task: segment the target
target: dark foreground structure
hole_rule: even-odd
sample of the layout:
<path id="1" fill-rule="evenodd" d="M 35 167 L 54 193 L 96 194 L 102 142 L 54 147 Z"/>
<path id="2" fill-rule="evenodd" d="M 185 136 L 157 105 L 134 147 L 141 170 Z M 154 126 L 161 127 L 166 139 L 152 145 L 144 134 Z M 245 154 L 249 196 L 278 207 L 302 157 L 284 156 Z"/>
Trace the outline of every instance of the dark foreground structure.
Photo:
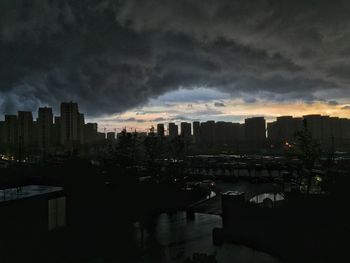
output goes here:
<path id="1" fill-rule="evenodd" d="M 278 257 L 284 262 L 337 262 L 346 255 L 349 230 L 347 228 L 348 217 L 342 206 L 341 202 L 336 202 L 330 195 L 290 193 L 263 193 L 251 198 L 248 193 L 230 191 L 222 194 L 222 219 L 223 227 L 214 229 L 213 232 L 213 242 L 219 246 L 224 242 L 230 242 L 244 244 L 259 250 L 270 253 Z"/>
<path id="2" fill-rule="evenodd" d="M 0 231 L 1 235 L 0 244 L 0 262 L 15 262 L 23 257 L 30 254 L 35 250 L 44 250 L 44 244 L 66 225 L 66 199 L 64 191 L 62 187 L 45 186 L 35 185 L 29 185 L 20 187 L 6 189 L 0 190 Z"/>

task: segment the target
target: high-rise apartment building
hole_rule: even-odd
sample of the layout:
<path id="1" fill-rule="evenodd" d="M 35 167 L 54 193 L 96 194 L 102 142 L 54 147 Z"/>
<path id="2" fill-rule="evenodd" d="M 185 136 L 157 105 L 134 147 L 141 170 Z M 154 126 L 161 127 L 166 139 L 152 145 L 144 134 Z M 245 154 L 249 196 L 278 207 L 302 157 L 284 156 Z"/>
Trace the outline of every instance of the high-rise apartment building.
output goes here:
<path id="1" fill-rule="evenodd" d="M 18 138 L 18 119 L 16 115 L 5 115 L 4 132 L 4 142 L 8 149 L 14 149 L 16 146 L 17 148 Z"/>
<path id="2" fill-rule="evenodd" d="M 169 136 L 170 138 L 174 138 L 178 136 L 178 125 L 177 125 L 174 123 L 170 123 L 168 124 Z"/>
<path id="3" fill-rule="evenodd" d="M 245 140 L 247 144 L 247 146 L 251 149 L 258 149 L 264 146 L 266 138 L 266 122 L 264 118 L 265 117 L 252 117 L 254 118 L 249 118 L 245 119 Z"/>
<path id="4" fill-rule="evenodd" d="M 164 124 L 157 124 L 157 135 L 160 137 L 164 137 L 165 133 Z"/>
<path id="5" fill-rule="evenodd" d="M 196 121 L 192 123 L 193 137 L 195 142 L 198 143 L 200 142 L 200 122 L 198 121 Z"/>
<path id="6" fill-rule="evenodd" d="M 53 131 L 52 135 L 53 139 L 52 139 L 54 147 L 55 146 L 59 146 L 61 143 L 61 118 L 59 116 L 55 116 L 54 118 Z"/>
<path id="7" fill-rule="evenodd" d="M 85 143 L 89 144 L 94 143 L 98 140 L 97 135 L 98 137 L 98 124 L 96 123 L 86 123 L 84 127 L 84 133 Z"/>
<path id="8" fill-rule="evenodd" d="M 191 138 L 192 134 L 191 127 L 191 123 L 183 122 L 181 124 L 181 136 L 187 139 Z"/>
<path id="9" fill-rule="evenodd" d="M 84 144 L 85 140 L 84 135 L 85 131 L 84 133 L 85 122 L 85 118 L 84 114 L 79 113 L 78 122 L 78 139 L 80 144 Z"/>
<path id="10" fill-rule="evenodd" d="M 212 120 L 205 122 L 201 123 L 200 127 L 200 131 L 201 143 L 206 144 L 212 145 L 215 141 L 215 121 L 210 121 Z"/>
<path id="11" fill-rule="evenodd" d="M 37 137 L 38 145 L 40 150 L 45 151 L 49 150 L 53 145 L 53 115 L 52 108 L 49 108 L 45 107 L 43 108 L 39 108 L 38 112 L 37 127 Z"/>
<path id="12" fill-rule="evenodd" d="M 75 144 L 80 143 L 80 133 L 81 117 L 78 108 L 78 103 L 69 102 L 67 103 L 62 103 L 61 106 L 60 129 L 61 127 L 60 134 L 61 139 L 60 141 L 62 145 L 71 145 Z"/>
<path id="13" fill-rule="evenodd" d="M 291 116 L 280 116 L 282 117 L 277 117 L 276 121 L 267 124 L 268 138 L 269 142 L 273 144 L 280 145 L 286 144 L 286 143 L 290 144 L 294 142 L 295 142 L 296 137 L 295 136 L 296 132 L 300 130 L 301 129 L 303 124 L 301 123 L 303 122 L 302 118 L 294 118 Z"/>
<path id="14" fill-rule="evenodd" d="M 35 133 L 33 133 L 33 119 L 32 112 L 28 111 L 19 111 L 18 114 L 18 142 L 20 146 L 24 148 L 24 150 L 26 150 L 34 144 L 34 137 Z"/>
<path id="15" fill-rule="evenodd" d="M 6 138 L 5 137 L 5 121 L 0 121 L 0 147 L 5 147 Z"/>

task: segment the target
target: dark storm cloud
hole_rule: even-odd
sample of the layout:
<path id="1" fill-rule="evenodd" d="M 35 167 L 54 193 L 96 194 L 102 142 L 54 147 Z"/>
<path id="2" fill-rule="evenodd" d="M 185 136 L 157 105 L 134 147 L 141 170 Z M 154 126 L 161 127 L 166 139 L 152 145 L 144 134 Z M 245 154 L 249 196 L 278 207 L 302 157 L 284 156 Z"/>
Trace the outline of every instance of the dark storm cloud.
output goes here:
<path id="1" fill-rule="evenodd" d="M 118 122 L 135 122 L 139 123 L 154 122 L 163 122 L 171 120 L 171 119 L 160 117 L 152 119 L 141 119 L 132 117 L 128 118 L 114 117 L 116 118 L 105 119 L 101 119 L 101 121 L 105 122 L 109 122 L 113 123 Z"/>
<path id="2" fill-rule="evenodd" d="M 256 103 L 257 101 L 257 99 L 252 97 L 246 97 L 248 98 L 244 98 L 244 102 L 246 103 L 253 104 L 251 103 Z"/>
<path id="3" fill-rule="evenodd" d="M 1 0 L 0 8 L 0 112 L 10 112 L 16 109 L 33 109 L 40 105 L 58 106 L 60 101 L 71 100 L 78 101 L 84 111 L 91 115 L 109 114 L 123 111 L 141 105 L 150 99 L 179 88 L 194 88 L 201 87 L 214 88 L 228 94 L 234 98 L 242 98 L 248 101 L 253 97 L 276 101 L 303 100 L 309 101 L 334 99 L 349 96 L 350 72 L 349 62 L 350 22 L 348 1 L 257 0 L 253 1 L 233 0 L 177 0 L 126 0 L 115 1 L 109 0 Z"/>
<path id="4" fill-rule="evenodd" d="M 181 115 L 177 115 L 172 118 L 170 119 L 173 121 L 192 121 L 195 119 Z"/>
<path id="5" fill-rule="evenodd" d="M 133 122 L 142 123 L 146 122 L 146 120 L 134 118 L 135 117 L 126 118 L 114 117 L 116 118 L 108 119 L 101 119 L 101 121 L 106 122 L 113 122 L 111 123 L 120 122 Z"/>
<path id="6" fill-rule="evenodd" d="M 225 104 L 222 102 L 215 102 L 214 105 L 216 107 L 225 107 Z"/>
<path id="7" fill-rule="evenodd" d="M 332 106 L 336 106 L 340 104 L 336 101 L 332 100 L 331 100 L 329 102 L 328 100 L 328 105 Z"/>

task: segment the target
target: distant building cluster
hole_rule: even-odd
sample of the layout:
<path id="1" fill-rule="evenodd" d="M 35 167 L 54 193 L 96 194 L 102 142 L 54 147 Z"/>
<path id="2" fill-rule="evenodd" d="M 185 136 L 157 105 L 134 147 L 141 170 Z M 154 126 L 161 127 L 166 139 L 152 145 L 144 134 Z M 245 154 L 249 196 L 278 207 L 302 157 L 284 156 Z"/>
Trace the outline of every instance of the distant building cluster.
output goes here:
<path id="1" fill-rule="evenodd" d="M 323 149 L 328 149 L 334 146 L 334 149 L 345 150 L 350 149 L 350 119 L 326 116 L 317 114 L 313 115 L 308 115 L 301 117 L 284 116 L 278 117 L 275 122 L 266 123 L 265 117 L 254 117 L 245 119 L 244 123 L 236 123 L 219 121 L 219 122 L 212 121 L 200 122 L 196 121 L 192 123 L 184 122 L 180 123 L 180 126 L 173 123 L 168 123 L 168 134 L 169 138 L 173 138 L 179 135 L 186 139 L 190 139 L 195 143 L 210 146 L 231 145 L 242 150 L 247 149 L 260 149 L 265 148 L 289 146 L 296 142 L 296 133 L 302 129 L 305 124 L 314 139 L 318 141 L 320 145 Z M 157 124 L 158 135 L 163 136 L 165 133 L 164 124 Z"/>
<path id="2" fill-rule="evenodd" d="M 69 149 L 73 149 L 79 145 L 88 144 L 92 144 L 105 140 L 105 133 L 98 133 L 98 127 L 97 123 L 85 123 L 84 114 L 80 113 L 77 103 L 69 102 L 63 102 L 60 108 L 60 116 L 53 116 L 52 108 L 47 107 L 39 108 L 38 112 L 38 116 L 35 121 L 31 111 L 19 111 L 17 115 L 5 115 L 4 121 L 0 121 L 0 144 L 1 148 L 9 152 L 33 152 L 37 151 L 42 152 L 49 152 L 58 147 L 64 147 Z M 114 133 L 108 133 L 108 139 L 112 139 Z"/>
<path id="3" fill-rule="evenodd" d="M 286 116 L 278 117 L 275 122 L 268 123 L 267 128 L 269 141 L 277 145 L 286 143 L 287 142 L 293 142 L 295 139 L 294 133 L 303 127 L 303 123 L 305 123 L 313 138 L 319 142 L 322 148 L 326 149 L 331 147 L 342 150 L 348 150 L 350 145 L 350 119 L 344 118 L 325 116 L 315 114 L 313 115 L 307 115 L 300 118 L 294 118 L 291 116 Z"/>
<path id="4" fill-rule="evenodd" d="M 236 123 L 219 121 L 219 122 L 212 121 L 200 122 L 196 121 L 192 123 L 183 122 L 178 125 L 171 123 L 168 124 L 168 135 L 170 139 L 179 136 L 183 137 L 186 140 L 191 141 L 194 143 L 209 146 L 234 145 L 238 147 L 244 147 L 248 144 L 252 147 L 256 147 L 260 148 L 264 146 L 266 142 L 266 120 L 262 117 L 247 118 L 244 123 Z M 164 124 L 157 124 L 157 130 L 159 136 L 164 136 Z"/>
<path id="5" fill-rule="evenodd" d="M 169 123 L 167 129 L 164 124 L 160 123 L 156 125 L 156 135 L 171 140 L 180 136 L 189 144 L 195 144 L 203 146 L 208 149 L 226 146 L 233 151 L 256 150 L 271 148 L 279 148 L 292 145 L 296 140 L 295 134 L 305 125 L 315 139 L 319 142 L 323 149 L 329 149 L 346 150 L 350 149 L 350 119 L 318 115 L 309 115 L 297 118 L 287 116 L 277 117 L 276 121 L 267 123 L 264 117 L 254 117 L 245 119 L 244 123 L 236 123 L 220 121 L 216 122 L 211 120 L 204 122 L 193 121 L 193 123 L 183 122 L 179 124 Z M 98 123 L 85 123 L 84 114 L 80 113 L 77 103 L 69 102 L 63 102 L 60 108 L 60 116 L 53 116 L 52 108 L 44 107 L 38 109 L 38 116 L 35 121 L 31 111 L 19 111 L 17 115 L 5 115 L 4 120 L 0 122 L 0 151 L 22 154 L 27 153 L 50 153 L 57 149 L 74 150 L 81 146 L 110 143 L 114 143 L 116 139 L 115 132 L 102 133 L 98 131 Z M 148 133 L 137 133 L 139 139 L 146 138 Z"/>

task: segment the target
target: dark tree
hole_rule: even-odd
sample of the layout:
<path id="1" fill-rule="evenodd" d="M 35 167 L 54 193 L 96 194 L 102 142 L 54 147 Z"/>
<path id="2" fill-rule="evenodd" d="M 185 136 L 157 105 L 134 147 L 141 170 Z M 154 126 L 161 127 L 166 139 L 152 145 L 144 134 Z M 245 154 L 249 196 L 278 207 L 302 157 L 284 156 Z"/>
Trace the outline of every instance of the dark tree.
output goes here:
<path id="1" fill-rule="evenodd" d="M 152 126 L 149 133 L 148 134 L 143 143 L 145 150 L 147 158 L 147 162 L 149 170 L 152 174 L 155 170 L 155 168 L 156 160 L 160 158 L 162 153 L 162 149 L 161 138 L 159 138 L 155 132 L 154 127 Z"/>
<path id="2" fill-rule="evenodd" d="M 178 160 L 183 160 L 186 154 L 186 143 L 183 137 L 179 136 L 178 136 L 174 138 L 169 142 L 170 146 L 170 153 L 172 157 Z"/>
<path id="3" fill-rule="evenodd" d="M 141 151 L 140 147 L 138 143 L 137 133 L 130 133 L 125 130 L 127 129 L 123 129 L 121 133 L 120 133 L 118 137 L 118 141 L 116 147 L 116 152 L 115 156 L 116 158 L 116 162 L 120 165 L 124 167 L 127 167 L 132 166 L 137 164 L 139 157 L 140 151 Z"/>
<path id="4" fill-rule="evenodd" d="M 313 176 L 312 170 L 314 169 L 316 161 L 320 158 L 321 154 L 321 150 L 319 142 L 313 138 L 312 133 L 308 130 L 306 119 L 303 123 L 303 128 L 296 133 L 296 148 L 298 156 L 302 163 L 303 167 L 306 171 L 307 175 L 307 193 L 309 193 Z"/>

